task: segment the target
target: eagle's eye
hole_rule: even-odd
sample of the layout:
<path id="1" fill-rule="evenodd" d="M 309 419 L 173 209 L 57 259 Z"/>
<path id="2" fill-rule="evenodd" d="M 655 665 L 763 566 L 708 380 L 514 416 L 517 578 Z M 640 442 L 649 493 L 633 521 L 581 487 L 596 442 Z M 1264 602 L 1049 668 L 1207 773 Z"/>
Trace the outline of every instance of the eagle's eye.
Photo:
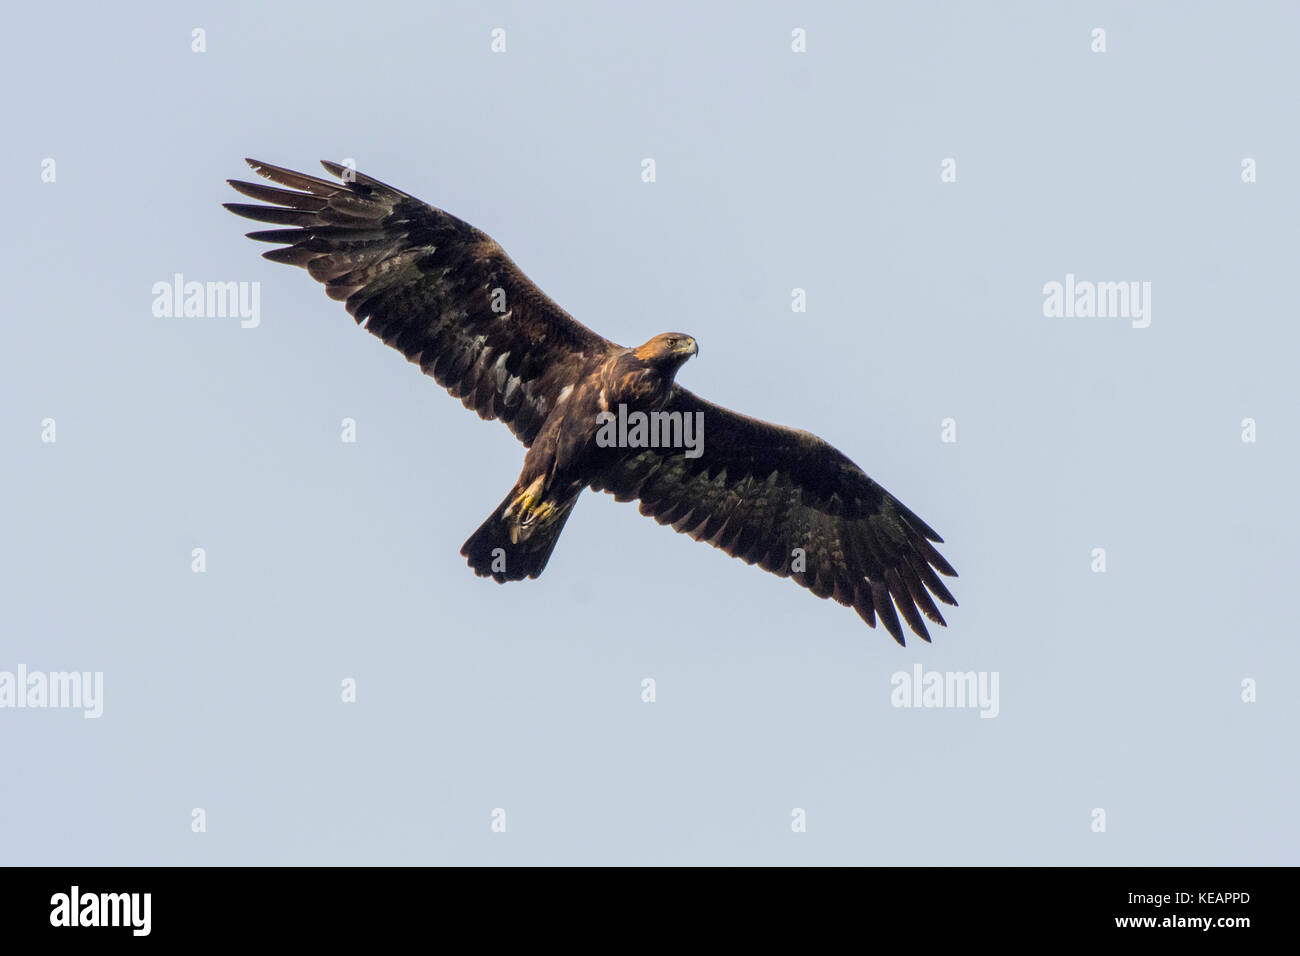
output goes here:
<path id="1" fill-rule="evenodd" d="M 667 341 L 667 346 L 671 349 L 675 349 L 679 343 L 679 339 L 675 337 L 669 337 Z"/>

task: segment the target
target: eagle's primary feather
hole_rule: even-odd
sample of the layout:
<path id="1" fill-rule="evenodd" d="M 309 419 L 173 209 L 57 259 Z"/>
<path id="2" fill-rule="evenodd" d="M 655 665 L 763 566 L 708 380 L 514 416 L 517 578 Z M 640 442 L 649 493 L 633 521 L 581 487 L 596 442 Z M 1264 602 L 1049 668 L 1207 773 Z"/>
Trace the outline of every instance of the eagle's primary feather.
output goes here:
<path id="1" fill-rule="evenodd" d="M 957 574 L 933 546 L 943 539 L 839 451 L 813 434 L 752 419 L 702 399 L 672 381 L 678 367 L 695 352 L 695 340 L 679 333 L 660 335 L 635 350 L 616 345 L 581 324 L 540 291 L 489 236 L 447 213 L 347 167 L 325 161 L 336 182 L 249 160 L 250 167 L 279 187 L 230 180 L 232 187 L 257 202 L 225 205 L 241 216 L 282 227 L 249 233 L 251 238 L 278 244 L 265 258 L 304 267 L 371 332 L 403 354 L 483 418 L 500 418 L 529 449 L 521 479 L 462 551 L 477 573 L 504 581 L 540 575 L 579 493 L 586 487 L 611 493 L 619 501 L 639 499 L 642 514 L 853 609 L 873 628 L 877 616 L 897 642 L 904 643 L 899 615 L 917 635 L 930 640 L 923 618 L 945 624 L 934 600 L 957 604 L 939 576 Z M 704 436 L 699 457 L 688 457 L 681 448 L 596 448 L 597 417 L 615 400 L 658 411 L 703 416 Z"/>

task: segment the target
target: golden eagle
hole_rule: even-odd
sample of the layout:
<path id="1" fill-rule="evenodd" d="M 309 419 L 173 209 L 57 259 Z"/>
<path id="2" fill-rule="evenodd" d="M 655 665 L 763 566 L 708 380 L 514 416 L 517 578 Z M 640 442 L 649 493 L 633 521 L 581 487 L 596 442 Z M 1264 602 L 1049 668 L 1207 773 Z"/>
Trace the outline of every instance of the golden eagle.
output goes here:
<path id="1" fill-rule="evenodd" d="M 248 159 L 255 172 L 284 188 L 231 180 L 236 191 L 259 202 L 225 204 L 235 214 L 281 227 L 248 233 L 250 238 L 278 244 L 265 258 L 303 267 L 369 331 L 399 351 L 483 418 L 502 420 L 528 449 L 517 484 L 461 549 L 476 574 L 504 582 L 540 575 L 578 498 L 585 488 L 609 492 L 619 501 L 640 500 L 640 513 L 849 607 L 874 628 L 876 614 L 899 644 L 904 642 L 899 616 L 923 639 L 930 640 L 922 617 L 945 624 L 933 598 L 957 604 L 937 573 L 957 574 L 932 545 L 943 539 L 838 450 L 808 432 L 768 424 L 711 403 L 674 383 L 675 373 L 698 349 L 694 338 L 682 333 L 660 334 L 635 349 L 618 346 L 573 319 L 525 276 L 494 240 L 474 227 L 395 188 L 333 162 L 322 163 L 337 183 Z M 694 445 L 685 445 L 698 422 Z"/>

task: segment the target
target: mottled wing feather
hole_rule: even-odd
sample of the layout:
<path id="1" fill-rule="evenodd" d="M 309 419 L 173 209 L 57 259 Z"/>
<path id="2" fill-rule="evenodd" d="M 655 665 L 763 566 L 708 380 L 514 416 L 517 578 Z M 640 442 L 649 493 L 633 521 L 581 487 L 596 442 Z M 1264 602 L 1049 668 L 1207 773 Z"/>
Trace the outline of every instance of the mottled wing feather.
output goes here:
<path id="1" fill-rule="evenodd" d="M 832 445 L 809 433 L 747 418 L 677 387 L 665 411 L 703 414 L 702 455 L 688 459 L 681 448 L 634 451 L 599 473 L 591 483 L 594 489 L 610 492 L 620 501 L 640 499 L 640 512 L 744 561 L 793 580 L 817 595 L 851 607 L 873 628 L 877 616 L 900 645 L 904 642 L 900 618 L 923 639 L 930 640 L 923 618 L 945 624 L 933 598 L 954 606 L 956 602 L 935 571 L 953 577 L 957 573 L 932 545 L 943 539 Z M 807 567 L 794 572 L 794 549 L 803 549 Z"/>
<path id="2" fill-rule="evenodd" d="M 339 183 L 249 160 L 250 167 L 279 186 L 230 180 L 236 190 L 259 203 L 226 203 L 237 215 L 283 227 L 249 233 L 249 237 L 282 245 L 264 254 L 267 259 L 302 266 L 369 331 L 406 356 L 484 419 L 499 418 L 528 446 L 565 386 L 575 382 L 587 359 L 617 347 L 575 320 L 536 287 L 489 236 L 447 213 L 369 177 L 331 162 L 322 163 Z"/>

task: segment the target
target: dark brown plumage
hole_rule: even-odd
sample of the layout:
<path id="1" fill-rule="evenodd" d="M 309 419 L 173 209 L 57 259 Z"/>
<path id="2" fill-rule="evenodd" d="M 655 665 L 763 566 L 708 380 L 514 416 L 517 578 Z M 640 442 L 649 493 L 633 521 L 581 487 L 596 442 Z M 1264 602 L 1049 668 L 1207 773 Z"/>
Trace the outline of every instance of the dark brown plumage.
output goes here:
<path id="1" fill-rule="evenodd" d="M 476 573 L 504 581 L 540 575 L 579 495 L 586 488 L 610 492 L 620 502 L 639 498 L 642 514 L 856 610 L 874 628 L 876 616 L 901 645 L 900 617 L 922 638 L 930 640 L 923 618 L 945 624 L 934 600 L 957 604 L 937 574 L 957 574 L 932 545 L 943 539 L 836 449 L 810 433 L 757 421 L 706 401 L 674 383 L 675 373 L 698 350 L 694 339 L 680 332 L 660 335 L 634 350 L 615 345 L 576 321 L 537 288 L 490 237 L 454 217 L 385 184 L 334 163 L 322 164 L 343 182 L 333 182 L 250 160 L 254 171 L 288 189 L 231 180 L 231 186 L 258 204 L 226 203 L 238 215 L 283 227 L 249 233 L 249 237 L 281 246 L 263 254 L 274 261 L 302 266 L 368 330 L 408 357 L 481 417 L 501 419 L 528 449 L 520 479 L 462 550 Z M 602 443 L 599 428 L 619 410 L 703 422 L 703 441 L 695 458 L 680 447 L 631 447 Z"/>

